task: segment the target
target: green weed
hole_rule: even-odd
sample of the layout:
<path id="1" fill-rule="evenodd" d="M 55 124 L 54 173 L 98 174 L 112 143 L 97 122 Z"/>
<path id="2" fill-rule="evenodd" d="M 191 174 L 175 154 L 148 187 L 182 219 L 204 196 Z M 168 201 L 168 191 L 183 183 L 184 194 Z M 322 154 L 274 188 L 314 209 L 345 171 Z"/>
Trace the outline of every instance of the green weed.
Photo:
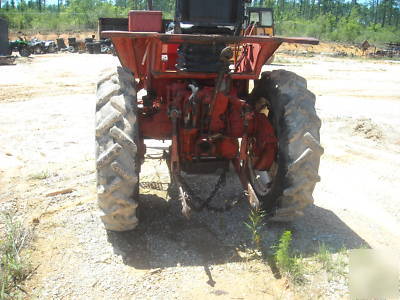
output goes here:
<path id="1" fill-rule="evenodd" d="M 263 221 L 265 216 L 265 212 L 263 210 L 259 209 L 252 209 L 250 212 L 249 217 L 249 221 L 244 223 L 250 232 L 252 236 L 252 240 L 253 244 L 257 250 L 261 250 L 261 246 L 262 240 L 261 231 L 265 224 Z"/>
<path id="2" fill-rule="evenodd" d="M 329 272 L 330 271 L 334 269 L 334 263 L 333 259 L 332 254 L 324 243 L 320 244 L 319 243 L 319 247 L 318 252 L 316 256 L 317 260 L 318 261 L 322 264 L 323 268 Z"/>
<path id="3" fill-rule="evenodd" d="M 4 233 L 0 237 L 0 299 L 15 299 L 21 289 L 20 285 L 27 277 L 31 271 L 31 266 L 27 260 L 26 256 L 22 255 L 21 251 L 27 246 L 30 236 L 29 231 L 25 229 L 8 214 L 3 215 L 4 223 Z"/>
<path id="4" fill-rule="evenodd" d="M 345 260 L 346 256 L 348 258 L 347 249 L 343 248 L 338 252 L 334 254 L 330 251 L 324 243 L 323 243 L 319 245 L 319 248 L 316 257 L 317 260 L 327 272 L 332 274 L 335 275 L 344 275 L 347 264 Z"/>
<path id="5" fill-rule="evenodd" d="M 287 275 L 292 282 L 297 283 L 304 283 L 304 268 L 302 264 L 302 260 L 301 257 L 296 256 L 292 254 L 290 250 L 292 239 L 292 233 L 289 231 L 285 231 L 282 235 L 276 248 L 275 257 L 276 263 L 280 270 Z"/>

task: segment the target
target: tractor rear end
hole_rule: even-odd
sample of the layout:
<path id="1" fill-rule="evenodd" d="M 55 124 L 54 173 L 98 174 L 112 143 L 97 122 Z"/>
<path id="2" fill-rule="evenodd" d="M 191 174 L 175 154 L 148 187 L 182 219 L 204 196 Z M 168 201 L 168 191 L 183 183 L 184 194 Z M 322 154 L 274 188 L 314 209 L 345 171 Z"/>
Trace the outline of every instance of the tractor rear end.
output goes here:
<path id="1" fill-rule="evenodd" d="M 221 185 L 224 175 L 232 166 L 239 178 L 253 208 L 261 207 L 267 211 L 270 218 L 277 220 L 289 220 L 301 214 L 304 208 L 313 202 L 312 193 L 318 178 L 319 158 L 323 151 L 319 143 L 320 121 L 314 109 L 315 96 L 307 90 L 306 81 L 293 73 L 282 70 L 260 74 L 263 66 L 283 42 L 317 44 L 317 40 L 309 38 L 286 38 L 267 35 L 249 34 L 255 23 L 246 18 L 245 1 L 239 0 L 201 1 L 177 0 L 175 21 L 162 20 L 162 13 L 157 11 L 131 11 L 129 15 L 129 31 L 103 31 L 102 35 L 112 40 L 122 66 L 110 73 L 104 74 L 98 85 L 96 111 L 96 143 L 98 198 L 99 205 L 104 213 L 102 219 L 107 229 L 121 231 L 134 229 L 138 222 L 135 213 L 138 202 L 139 179 L 140 167 L 146 152 L 145 139 L 170 140 L 171 144 L 166 158 L 172 180 L 179 190 L 183 214 L 189 215 L 190 211 L 213 207 L 210 202 L 215 191 L 204 201 L 192 194 L 181 172 L 196 174 L 212 173 L 222 168 L 222 174 L 216 187 Z M 136 93 L 145 90 L 144 96 L 139 100 Z M 249 92 L 250 80 L 254 80 L 254 88 Z M 213 208 L 218 211 L 226 209 L 229 205 L 224 208 Z"/>

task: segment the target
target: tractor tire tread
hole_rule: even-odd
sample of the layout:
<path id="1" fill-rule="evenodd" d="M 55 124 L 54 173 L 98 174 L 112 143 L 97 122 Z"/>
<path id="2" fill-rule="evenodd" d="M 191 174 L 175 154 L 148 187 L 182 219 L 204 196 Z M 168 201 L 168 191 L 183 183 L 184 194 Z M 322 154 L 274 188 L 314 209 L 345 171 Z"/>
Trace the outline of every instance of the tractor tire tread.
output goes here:
<path id="1" fill-rule="evenodd" d="M 269 100 L 272 114 L 271 121 L 277 133 L 279 147 L 278 154 L 278 161 L 281 166 L 281 172 L 278 171 L 276 187 L 268 200 L 273 202 L 273 207 L 269 206 L 272 221 L 291 221 L 297 217 L 303 215 L 303 210 L 314 201 L 312 194 L 316 184 L 320 179 L 318 173 L 320 157 L 323 153 L 323 148 L 319 143 L 321 122 L 317 115 L 315 108 L 315 95 L 308 90 L 306 80 L 295 73 L 284 70 L 277 70 L 263 73 L 260 80 L 256 83 L 253 96 L 258 97 L 262 96 Z"/>
<path id="2" fill-rule="evenodd" d="M 113 231 L 126 231 L 134 229 L 138 223 L 136 216 L 138 193 L 139 170 L 137 159 L 137 147 L 136 142 L 138 127 L 134 109 L 136 102 L 135 82 L 131 73 L 120 66 L 112 71 L 105 72 L 97 84 L 96 119 L 96 157 L 97 179 L 97 194 L 98 204 L 102 212 L 101 219 L 107 229 Z M 113 105 L 113 100 L 118 97 L 118 106 Z"/>

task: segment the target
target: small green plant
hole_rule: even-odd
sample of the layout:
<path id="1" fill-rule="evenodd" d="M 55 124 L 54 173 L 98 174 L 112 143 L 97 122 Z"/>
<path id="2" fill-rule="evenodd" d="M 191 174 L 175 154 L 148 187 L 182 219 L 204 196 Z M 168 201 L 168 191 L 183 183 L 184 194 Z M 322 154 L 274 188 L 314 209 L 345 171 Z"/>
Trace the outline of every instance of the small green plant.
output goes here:
<path id="1" fill-rule="evenodd" d="M 50 173 L 47 171 L 43 171 L 35 173 L 29 175 L 28 178 L 32 180 L 42 180 L 46 179 L 50 177 Z"/>
<path id="2" fill-rule="evenodd" d="M 291 259 L 289 251 L 290 251 L 290 247 L 292 238 L 292 235 L 290 231 L 285 231 L 282 235 L 279 241 L 275 255 L 276 261 L 279 267 L 284 270 L 286 271 L 290 269 Z"/>
<path id="3" fill-rule="evenodd" d="M 294 283 L 304 283 L 304 269 L 302 264 L 301 257 L 295 256 L 291 254 L 290 248 L 292 240 L 292 235 L 291 231 L 285 231 L 280 238 L 278 245 L 276 246 L 275 257 L 276 263 L 280 270 L 286 274 Z"/>
<path id="4" fill-rule="evenodd" d="M 22 249 L 26 247 L 30 236 L 29 231 L 26 230 L 8 214 L 3 216 L 5 230 L 0 237 L 0 299 L 13 299 L 17 297 L 19 289 L 21 290 L 20 285 L 27 277 L 31 271 L 31 265 L 26 261 L 26 257 L 21 254 Z"/>
<path id="5" fill-rule="evenodd" d="M 261 231 L 265 224 L 263 221 L 265 216 L 265 211 L 264 211 L 260 209 L 252 209 L 250 212 L 249 217 L 249 221 L 244 223 L 251 233 L 252 237 L 252 241 L 256 249 L 260 250 L 261 248 L 262 237 L 261 236 Z"/>
<path id="6" fill-rule="evenodd" d="M 322 244 L 319 244 L 319 247 L 317 255 L 317 260 L 322 264 L 323 268 L 327 270 L 328 271 L 332 271 L 334 267 L 334 263 L 333 259 L 332 254 L 324 243 L 320 243 Z"/>
<path id="7" fill-rule="evenodd" d="M 332 276 L 334 277 L 338 275 L 344 276 L 346 272 L 346 268 L 347 264 L 345 258 L 348 256 L 346 248 L 342 248 L 338 253 L 334 254 L 330 251 L 324 243 L 319 245 L 319 249 L 316 257 L 317 261 L 321 263 L 323 268 Z"/>
<path id="8" fill-rule="evenodd" d="M 337 256 L 335 262 L 336 269 L 335 270 L 338 275 L 342 276 L 346 276 L 346 275 L 348 272 L 348 264 L 349 254 L 348 249 L 347 249 L 344 247 L 343 246 L 337 254 Z"/>

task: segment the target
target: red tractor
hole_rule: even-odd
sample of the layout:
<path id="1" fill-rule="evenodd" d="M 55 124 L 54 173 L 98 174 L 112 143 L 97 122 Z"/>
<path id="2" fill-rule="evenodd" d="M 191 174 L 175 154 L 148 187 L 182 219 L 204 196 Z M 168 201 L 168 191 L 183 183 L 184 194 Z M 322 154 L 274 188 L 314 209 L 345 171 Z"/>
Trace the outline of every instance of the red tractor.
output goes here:
<path id="1" fill-rule="evenodd" d="M 312 192 L 319 179 L 318 172 L 320 157 L 323 151 L 319 141 L 320 120 L 315 111 L 315 96 L 307 88 L 306 80 L 294 73 L 282 70 L 260 73 L 265 63 L 283 42 L 317 44 L 318 40 L 310 38 L 287 38 L 275 36 L 248 34 L 257 23 L 246 16 L 246 0 L 176 0 L 175 20 L 162 20 L 162 13 L 158 11 L 130 11 L 129 16 L 129 31 L 103 31 L 102 35 L 112 40 L 121 65 L 111 72 L 104 74 L 97 86 L 96 121 L 96 152 L 98 203 L 104 214 L 102 220 L 107 230 L 120 231 L 132 230 L 137 224 L 136 209 L 138 205 L 139 173 L 146 152 L 145 139 L 172 140 L 166 158 L 172 180 L 179 191 L 184 214 L 211 206 L 213 194 L 204 201 L 193 195 L 181 172 L 200 174 L 223 171 L 217 186 L 223 181 L 224 173 L 232 167 L 238 175 L 252 207 L 264 209 L 272 220 L 289 220 L 302 214 L 303 209 L 313 202 Z M 144 97 L 137 99 L 139 90 Z M 255 87 L 250 91 L 251 80 Z"/>

